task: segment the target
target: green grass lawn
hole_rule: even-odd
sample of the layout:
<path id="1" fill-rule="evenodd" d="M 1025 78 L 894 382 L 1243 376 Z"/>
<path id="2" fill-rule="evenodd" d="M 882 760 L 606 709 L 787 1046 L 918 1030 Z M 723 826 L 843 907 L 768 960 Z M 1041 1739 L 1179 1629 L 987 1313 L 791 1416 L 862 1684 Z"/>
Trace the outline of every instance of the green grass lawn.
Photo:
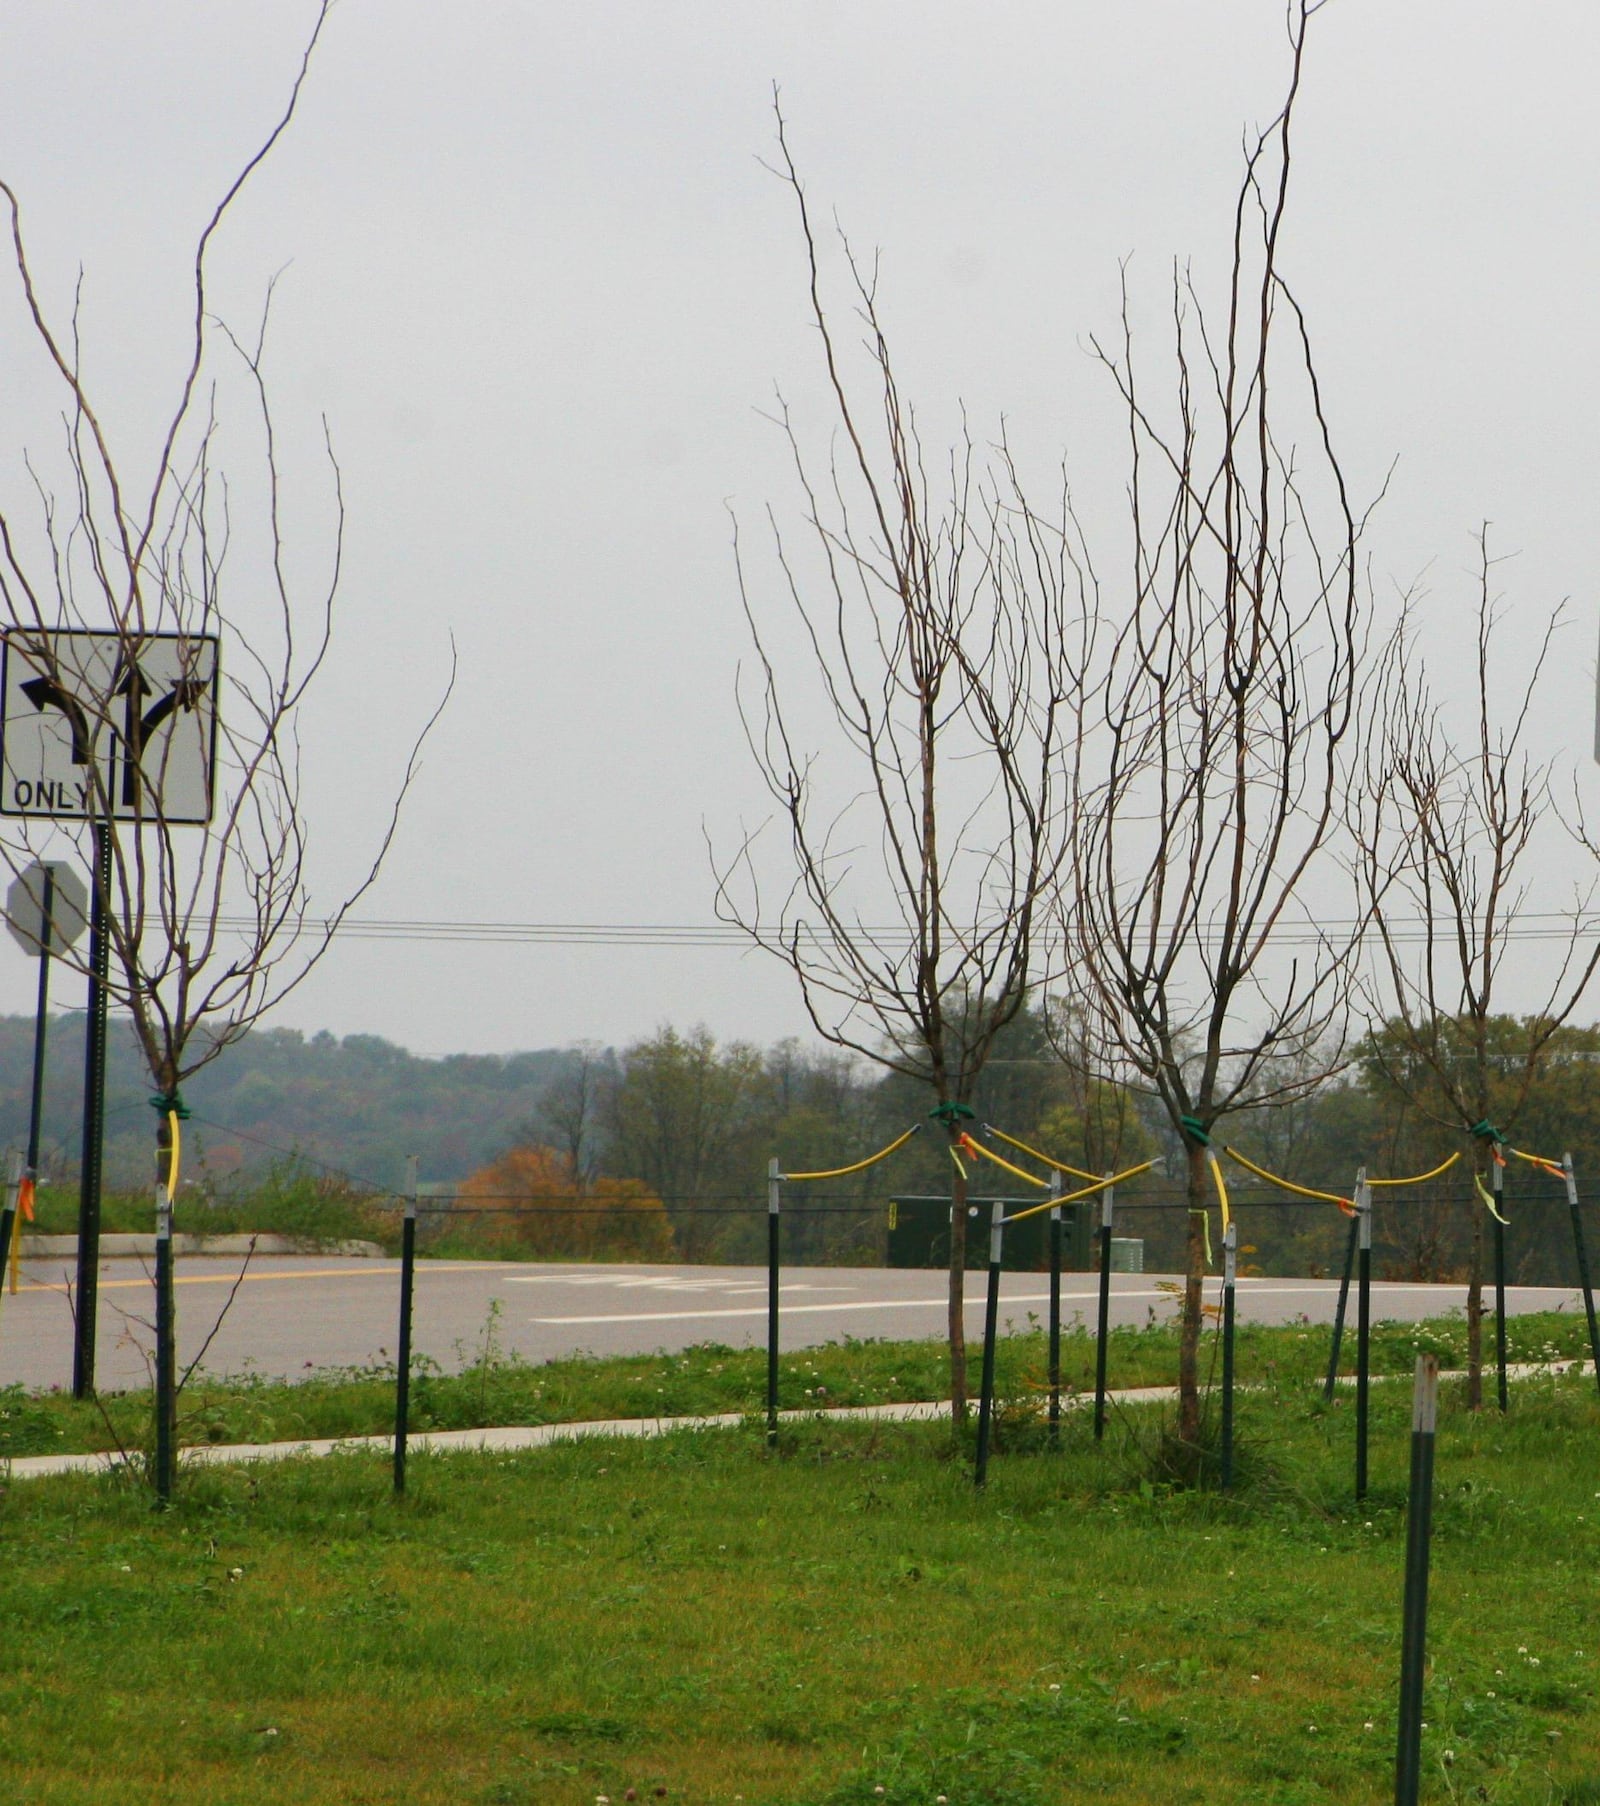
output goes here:
<path id="1" fill-rule="evenodd" d="M 499 1351 L 493 1315 L 473 1348 L 462 1348 L 458 1372 L 419 1362 L 412 1392 L 411 1427 L 418 1430 L 759 1411 L 765 1405 L 765 1350 L 706 1345 L 675 1354 L 531 1363 Z M 381 1434 L 393 1429 L 393 1368 L 321 1373 L 292 1384 L 245 1376 L 191 1382 L 180 1402 L 180 1440 L 186 1444 L 248 1442 Z M 783 1356 L 779 1398 L 784 1409 L 941 1399 L 948 1396 L 948 1365 L 939 1343 L 846 1341 Z M 0 1456 L 139 1447 L 151 1440 L 151 1402 L 147 1389 L 79 1403 L 59 1391 L 35 1393 L 0 1387 Z M 1279 1392 L 1301 1391 L 1325 1372 L 1330 1332 L 1321 1326 L 1240 1326 L 1237 1345 L 1239 1383 Z M 1465 1325 L 1457 1317 L 1424 1324 L 1374 1325 L 1372 1371 L 1409 1377 L 1417 1352 L 1435 1352 L 1446 1368 L 1465 1365 Z M 1111 1387 L 1172 1384 L 1176 1370 L 1176 1332 L 1157 1320 L 1147 1328 L 1113 1330 L 1107 1351 Z M 1550 1313 L 1508 1319 L 1509 1349 L 1514 1362 L 1585 1358 L 1589 1349 L 1582 1317 Z M 998 1390 L 1019 1405 L 1043 1398 L 1047 1371 L 1044 1336 L 1036 1332 L 1003 1338 L 998 1346 Z M 1063 1384 L 1079 1394 L 1094 1388 L 1095 1341 L 1079 1327 L 1063 1335 Z M 1354 1368 L 1354 1327 L 1344 1342 L 1344 1371 Z M 972 1379 L 976 1384 L 978 1347 L 973 1346 Z"/>
<path id="2" fill-rule="evenodd" d="M 1174 1491 L 1149 1481 L 1158 1412 L 1119 1411 L 1101 1448 L 1080 1413 L 1053 1454 L 1015 1387 L 985 1495 L 943 1427 L 801 1422 L 774 1455 L 756 1431 L 678 1433 L 653 1442 L 589 1442 L 513 1455 L 415 1457 L 408 1498 L 395 1502 L 381 1455 L 193 1472 L 164 1515 L 133 1482 L 81 1477 L 12 1484 L 0 1499 L 0 1782 L 8 1799 L 48 1802 L 467 1802 L 471 1806 L 592 1806 L 597 1797 L 800 1806 L 1040 1806 L 1046 1802 L 1379 1802 L 1391 1797 L 1410 1388 L 1375 1390 L 1372 1497 L 1350 1501 L 1350 1403 L 1330 1407 L 1279 1362 L 1274 1382 L 1241 1398 L 1242 1484 L 1236 1496 Z M 1511 1414 L 1468 1415 L 1448 1388 L 1440 1426 L 1425 1795 L 1430 1800 L 1600 1804 L 1600 1414 L 1592 1382 L 1552 1378 L 1520 1385 Z M 833 1360 L 843 1371 L 859 1346 L 787 1362 L 800 1395 Z M 679 1364 L 699 1387 L 728 1374 L 724 1350 Z"/>

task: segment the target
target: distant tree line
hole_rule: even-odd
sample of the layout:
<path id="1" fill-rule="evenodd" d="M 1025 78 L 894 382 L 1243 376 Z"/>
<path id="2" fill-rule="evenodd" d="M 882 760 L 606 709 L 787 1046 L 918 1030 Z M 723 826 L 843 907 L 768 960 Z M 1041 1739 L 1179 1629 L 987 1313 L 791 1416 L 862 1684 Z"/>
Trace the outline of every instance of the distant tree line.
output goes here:
<path id="1" fill-rule="evenodd" d="M 623 1049 L 573 1048 L 516 1134 L 519 1148 L 547 1150 L 540 1185 L 518 1191 L 503 1163 L 476 1174 L 468 1191 L 499 1191 L 501 1203 L 570 1210 L 570 1197 L 635 1180 L 660 1204 L 677 1259 L 752 1262 L 762 1257 L 765 1165 L 774 1155 L 786 1173 L 842 1166 L 886 1144 L 927 1112 L 925 1086 L 791 1039 L 767 1049 L 670 1028 Z M 1096 1173 L 1159 1154 L 1164 1165 L 1119 1192 L 1119 1232 L 1144 1240 L 1149 1267 L 1179 1268 L 1187 1229 L 1182 1152 L 1153 1099 L 1094 1079 L 1063 1055 L 1062 1025 L 1031 1007 L 1004 1032 L 975 1092 L 976 1124 L 990 1124 L 1062 1162 Z M 1469 1144 L 1441 1099 L 1430 1112 L 1425 1076 L 1397 1068 L 1404 1039 L 1393 1029 L 1366 1036 L 1335 1075 L 1302 1097 L 1238 1114 L 1228 1138 L 1257 1163 L 1303 1185 L 1349 1197 L 1358 1166 L 1385 1177 L 1425 1171 Z M 883 1165 L 842 1179 L 785 1188 L 785 1256 L 801 1262 L 880 1260 L 891 1196 L 952 1194 L 949 1146 L 937 1133 L 920 1135 Z M 1600 1197 L 1600 1027 L 1562 1029 L 1541 1048 L 1515 1144 L 1550 1159 L 1572 1152 L 1581 1183 Z M 1377 1270 L 1385 1277 L 1456 1281 L 1464 1278 L 1476 1209 L 1468 1157 L 1439 1179 L 1400 1194 L 1379 1194 L 1375 1224 Z M 1342 1260 L 1348 1222 L 1333 1206 L 1291 1198 L 1236 1169 L 1229 1174 L 1251 1268 L 1268 1273 L 1325 1274 Z M 1570 1229 L 1560 1184 L 1516 1161 L 1507 1175 L 1515 1279 L 1565 1283 L 1571 1275 Z M 1504 1016 L 1493 1021 L 1493 1048 L 1510 1084 L 1519 1084 L 1529 1041 L 1542 1025 Z M 1038 1196 L 1000 1170 L 969 1160 L 973 1196 Z M 528 1230 L 529 1252 L 602 1253 L 604 1237 L 564 1248 L 548 1225 Z M 998 1141 L 995 1150 L 1037 1174 L 1045 1169 Z M 618 1252 L 637 1239 L 636 1227 L 618 1227 Z"/>
<path id="2" fill-rule="evenodd" d="M 195 1115 L 186 1138 L 186 1197 L 232 1202 L 267 1183 L 286 1156 L 384 1192 L 398 1188 L 406 1154 L 418 1152 L 423 1179 L 474 1195 L 482 1219 L 470 1235 L 485 1251 L 540 1257 L 747 1261 L 762 1258 L 766 1164 L 773 1157 L 790 1173 L 847 1165 L 926 1117 L 926 1088 L 825 1047 L 789 1039 L 766 1048 L 669 1026 L 620 1050 L 589 1043 L 511 1055 L 422 1058 L 377 1037 L 258 1030 L 190 1085 Z M 1150 1098 L 1086 1076 L 1063 1024 L 1029 1007 L 1002 1034 L 975 1093 L 976 1118 L 1087 1172 L 1162 1154 L 1167 1166 L 1119 1191 L 1119 1231 L 1146 1241 L 1146 1266 L 1173 1271 L 1183 1258 L 1182 1156 Z M 1260 1164 L 1308 1186 L 1348 1195 L 1360 1164 L 1383 1176 L 1427 1170 L 1452 1150 L 1471 1151 L 1396 1027 L 1363 1038 L 1339 1073 L 1306 1096 L 1240 1114 L 1227 1138 Z M 785 1188 L 785 1256 L 808 1263 L 880 1260 L 891 1196 L 949 1196 L 954 1169 L 942 1134 L 923 1132 L 885 1164 L 845 1179 Z M 1561 1028 L 1542 1045 L 1513 1140 L 1517 1147 L 1557 1160 L 1570 1150 L 1585 1194 L 1600 1196 L 1600 1026 Z M 1460 1279 L 1466 1270 L 1475 1197 L 1467 1160 L 1419 1191 L 1377 1198 L 1377 1271 L 1394 1278 Z M 1331 1206 L 1296 1203 L 1236 1171 L 1230 1177 L 1251 1265 L 1272 1273 L 1325 1273 L 1341 1261 L 1346 1220 Z M 1570 1230 L 1559 1184 L 1514 1159 L 1507 1173 L 1515 1278 L 1563 1283 L 1570 1275 Z M 130 1036 L 114 1034 L 108 1100 L 108 1171 L 113 1189 L 144 1194 L 150 1165 L 142 1080 Z M 46 1170 L 57 1186 L 76 1184 L 83 1019 L 68 1015 L 51 1023 Z M 0 1016 L 0 1134 L 15 1146 L 25 1132 L 32 1022 Z M 1489 1062 L 1501 1088 L 1519 1087 L 1534 1023 L 1500 1015 L 1490 1021 Z M 1034 1194 L 997 1168 L 972 1172 L 974 1196 Z M 995 1150 L 1036 1172 L 1045 1170 L 998 1142 Z"/>

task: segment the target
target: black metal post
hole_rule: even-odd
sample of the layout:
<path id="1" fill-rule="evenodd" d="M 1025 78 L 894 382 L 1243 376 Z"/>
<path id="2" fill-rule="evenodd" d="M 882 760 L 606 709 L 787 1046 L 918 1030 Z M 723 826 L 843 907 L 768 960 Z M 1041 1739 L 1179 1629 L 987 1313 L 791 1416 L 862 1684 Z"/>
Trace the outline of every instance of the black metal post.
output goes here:
<path id="1" fill-rule="evenodd" d="M 1435 1355 L 1419 1355 L 1416 1362 L 1414 1394 L 1395 1791 L 1396 1806 L 1418 1806 L 1421 1771 L 1421 1736 L 1434 1460 L 1436 1435 L 1438 1364 Z"/>
<path id="2" fill-rule="evenodd" d="M 1060 1341 L 1061 1331 L 1061 1284 L 1063 1233 L 1061 1206 L 1053 1205 L 1049 1215 L 1050 1228 L 1049 1251 L 1050 1265 L 1048 1339 L 1048 1375 L 1049 1393 L 1048 1418 L 1050 1446 L 1058 1448 L 1061 1405 Z M 1052 1171 L 1050 1178 L 1052 1196 L 1059 1196 L 1062 1190 L 1061 1173 Z"/>
<path id="3" fill-rule="evenodd" d="M 1224 1251 L 1222 1319 L 1221 1486 L 1223 1490 L 1231 1489 L 1233 1478 L 1235 1312 L 1237 1245 L 1237 1224 L 1231 1219 L 1224 1233 Z"/>
<path id="4" fill-rule="evenodd" d="M 1329 1363 L 1324 1388 L 1324 1400 L 1331 1403 L 1336 1388 L 1343 1333 L 1346 1318 L 1348 1298 L 1356 1257 L 1359 1232 L 1359 1215 L 1352 1214 L 1340 1287 L 1333 1325 Z"/>
<path id="5" fill-rule="evenodd" d="M 1114 1188 L 1108 1188 L 1101 1194 L 1100 1259 L 1096 1354 L 1096 1384 L 1094 1414 L 1094 1435 L 1097 1442 L 1103 1439 L 1106 1419 L 1106 1407 L 1111 1259 L 1114 1213 Z"/>
<path id="6" fill-rule="evenodd" d="M 1492 1185 L 1496 1209 L 1493 1226 L 1498 1405 L 1502 1413 L 1508 1410 L 1506 1283 L 1506 1225 L 1504 1221 L 1504 1190 L 1503 1167 L 1498 1158 L 1491 1162 Z"/>
<path id="7" fill-rule="evenodd" d="M 1591 1353 L 1597 1386 L 1600 1386 L 1600 1324 L 1597 1318 L 1583 1227 L 1580 1204 L 1571 1153 L 1564 1155 L 1563 1166 L 1573 1232 L 1578 1271 L 1586 1312 Z"/>
<path id="8" fill-rule="evenodd" d="M 975 1475 L 975 1483 L 981 1489 L 986 1483 L 993 1410 L 1000 1273 L 1002 1265 L 1003 1206 L 997 1200 L 991 1204 L 990 1244 Z"/>
<path id="9" fill-rule="evenodd" d="M 1366 1172 L 1363 1168 L 1358 1175 L 1355 1200 L 1359 1238 L 1358 1321 L 1358 1355 L 1357 1359 L 1355 1495 L 1357 1501 L 1365 1500 L 1368 1488 L 1368 1423 L 1369 1419 L 1372 1222 L 1371 1194 L 1366 1179 Z"/>
<path id="10" fill-rule="evenodd" d="M 85 1067 L 77 1260 L 73 1384 L 73 1395 L 80 1400 L 94 1391 L 98 1289 L 107 1022 L 109 936 L 105 919 L 111 880 L 111 844 L 105 825 L 96 823 L 92 829 L 89 975 L 85 1032 Z"/>
<path id="11" fill-rule="evenodd" d="M 174 1486 L 176 1455 L 176 1333 L 172 1235 L 172 1117 L 162 1113 L 157 1132 L 156 1231 L 155 1259 L 156 1307 L 155 1392 L 156 1430 L 156 1494 L 162 1506 L 170 1501 Z"/>
<path id="12" fill-rule="evenodd" d="M 767 1410 L 767 1439 L 769 1446 L 776 1446 L 778 1434 L 780 1239 L 781 1174 L 777 1158 L 773 1156 L 768 1165 L 768 1282 L 766 1406 Z"/>
<path id="13" fill-rule="evenodd" d="M 395 1426 L 393 1446 L 393 1488 L 397 1496 L 405 1492 L 408 1445 L 410 1384 L 418 1187 L 418 1156 L 407 1156 L 402 1241 Z"/>

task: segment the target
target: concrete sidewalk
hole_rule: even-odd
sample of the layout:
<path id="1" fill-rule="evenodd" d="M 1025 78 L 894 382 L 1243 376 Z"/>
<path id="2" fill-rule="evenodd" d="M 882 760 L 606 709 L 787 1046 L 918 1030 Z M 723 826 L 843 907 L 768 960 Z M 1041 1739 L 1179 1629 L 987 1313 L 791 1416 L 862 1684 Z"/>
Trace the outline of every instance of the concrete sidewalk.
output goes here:
<path id="1" fill-rule="evenodd" d="M 736 1428 L 760 1418 L 760 1413 L 725 1413 L 707 1416 L 605 1420 L 413 1433 L 407 1440 L 412 1452 L 514 1452 L 590 1438 L 648 1438 L 676 1432 Z M 383 1434 L 339 1439 L 313 1439 L 253 1445 L 197 1445 L 180 1451 L 181 1466 L 199 1467 L 281 1461 L 359 1452 L 392 1453 L 393 1436 Z M 949 1401 L 923 1401 L 872 1406 L 791 1410 L 780 1413 L 780 1421 L 901 1422 L 934 1421 L 949 1413 Z M 62 1474 L 110 1472 L 129 1464 L 117 1453 L 73 1453 L 0 1459 L 0 1475 L 15 1481 Z M 1519 1381 L 1542 1376 L 1592 1374 L 1592 1361 L 1573 1361 L 1508 1365 L 1508 1380 Z M 1169 1401 L 1178 1395 L 1174 1386 L 1111 1389 L 1106 1396 L 1112 1404 L 1147 1404 Z M 1063 1411 L 1083 1409 L 1093 1404 L 1092 1390 L 1062 1395 Z M 1372 1383 L 1391 1383 L 1408 1375 L 1377 1375 Z M 1441 1379 L 1464 1379 L 1464 1370 L 1441 1372 Z M 1354 1385 L 1354 1376 L 1345 1375 L 1338 1384 Z"/>

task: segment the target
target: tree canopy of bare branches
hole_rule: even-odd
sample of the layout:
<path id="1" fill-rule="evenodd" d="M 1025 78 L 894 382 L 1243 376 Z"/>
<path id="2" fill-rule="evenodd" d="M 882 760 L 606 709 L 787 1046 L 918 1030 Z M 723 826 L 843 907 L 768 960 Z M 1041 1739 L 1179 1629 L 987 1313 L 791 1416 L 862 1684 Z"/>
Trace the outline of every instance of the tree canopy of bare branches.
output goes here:
<path id="1" fill-rule="evenodd" d="M 37 710 L 54 709 L 70 739 L 76 796 L 64 810 L 58 783 L 0 828 L 0 857 L 19 870 L 64 834 L 94 842 L 89 863 L 105 960 L 101 995 L 127 1011 L 155 1087 L 159 1115 L 158 1270 L 171 1228 L 168 1123 L 183 1112 L 178 1087 L 296 987 L 327 950 L 346 913 L 378 876 L 433 713 L 415 743 L 364 874 L 335 907 L 316 914 L 309 885 L 297 723 L 329 649 L 343 554 L 344 506 L 338 463 L 324 422 L 328 509 L 320 571 L 286 522 L 286 474 L 265 359 L 270 287 L 257 331 L 240 337 L 212 315 L 208 277 L 213 247 L 241 193 L 292 123 L 332 4 L 320 6 L 281 114 L 225 190 L 197 236 L 192 261 L 192 318 L 174 398 L 149 439 L 119 438 L 82 357 L 80 295 L 64 320 L 46 306 L 30 255 L 21 197 L 1 178 L 15 272 L 36 350 L 62 401 L 55 457 L 26 449 L 32 508 L 0 498 L 0 601 L 7 611 L 7 677 L 23 671 Z M 170 1258 L 158 1288 L 157 1373 L 171 1375 Z M 175 1385 L 158 1386 L 158 1449 L 170 1450 Z M 247 461 L 226 410 L 240 396 L 254 442 Z M 177 771 L 201 769 L 178 807 Z M 170 1461 L 158 1461 L 158 1487 L 170 1488 Z"/>
<path id="2" fill-rule="evenodd" d="M 35 515 L 0 501 L 0 602 L 6 608 L 10 656 L 47 692 L 66 697 L 85 798 L 74 823 L 46 809 L 6 821 L 0 851 L 15 870 L 63 831 L 80 835 L 91 822 L 107 841 L 104 866 L 94 871 L 110 944 L 109 993 L 129 1015 L 156 1087 L 168 1094 L 294 988 L 326 950 L 344 915 L 376 877 L 415 765 L 415 749 L 362 881 L 319 919 L 308 887 L 297 720 L 329 650 L 343 553 L 344 504 L 338 463 L 324 422 L 328 507 L 321 576 L 307 578 L 307 557 L 286 526 L 280 433 L 269 390 L 265 348 L 271 290 L 256 331 L 240 338 L 210 312 L 208 261 L 231 207 L 291 124 L 330 8 L 321 7 L 281 115 L 224 193 L 195 241 L 191 337 L 171 408 L 149 444 L 119 444 L 82 364 L 78 307 L 64 323 L 50 317 L 30 260 L 21 199 L 2 178 L 14 264 L 37 347 L 63 396 L 57 482 L 48 461 L 29 451 Z M 214 804 L 207 828 L 164 804 L 164 780 L 184 738 L 204 733 L 200 702 L 210 680 L 210 639 L 220 639 L 220 682 L 214 746 L 201 748 Z M 170 640 L 178 670 L 160 730 L 131 705 L 159 640 Z M 253 469 L 218 462 L 229 397 L 254 424 Z M 97 634 L 113 650 L 90 671 L 69 648 L 73 632 Z M 262 516 L 243 524 L 246 499 Z"/>
<path id="3" fill-rule="evenodd" d="M 838 438 L 834 454 L 818 472 L 783 401 L 776 419 L 790 446 L 805 518 L 798 541 L 769 511 L 777 586 L 799 626 L 804 664 L 817 681 L 821 727 L 811 730 L 797 680 L 779 672 L 773 621 L 734 528 L 740 594 L 755 649 L 754 681 L 740 696 L 748 740 L 784 842 L 775 889 L 760 833 L 751 833 L 718 869 L 719 910 L 792 970 L 813 1025 L 825 1039 L 923 1083 L 951 1146 L 953 1198 L 949 1310 L 953 1397 L 958 1420 L 966 1405 L 963 1299 L 967 1180 L 958 1149 L 974 1083 L 997 1036 L 1022 1007 L 1034 974 L 1037 922 L 1064 851 L 1063 785 L 1079 680 L 1092 634 L 1063 516 L 1047 522 L 1030 505 L 1006 440 L 983 450 L 966 433 L 946 456 L 930 460 L 892 362 L 873 271 L 840 243 L 861 337 L 865 378 L 851 374 L 851 344 L 823 296 L 823 257 L 779 114 L 779 172 L 797 205 L 808 283 Z"/>
<path id="4" fill-rule="evenodd" d="M 1340 1028 L 1355 944 L 1318 935 L 1307 884 L 1331 866 L 1352 735 L 1362 617 L 1358 546 L 1364 522 L 1351 506 L 1318 381 L 1306 322 L 1281 269 L 1296 110 L 1313 5 L 1290 7 L 1290 72 L 1282 109 L 1247 148 L 1223 301 L 1210 308 L 1187 272 L 1172 282 L 1172 372 L 1152 384 L 1136 343 L 1125 279 L 1121 343 L 1095 347 L 1124 404 L 1129 530 L 1117 623 L 1095 694 L 1072 859 L 1060 906 L 1078 1004 L 1154 1093 L 1186 1150 L 1190 1229 L 1181 1339 L 1179 1436 L 1193 1446 L 1200 1429 L 1197 1358 L 1211 1186 L 1208 1149 L 1218 1121 L 1246 1104 L 1300 1094 L 1327 1074 L 1326 1040 Z"/>
<path id="5" fill-rule="evenodd" d="M 1523 1110 L 1553 1039 L 1589 989 L 1600 955 L 1582 926 L 1594 894 L 1574 898 L 1570 926 L 1513 1058 L 1507 1058 L 1496 1014 L 1512 932 L 1533 883 L 1540 841 L 1562 829 L 1552 793 L 1553 765 L 1529 756 L 1527 738 L 1538 688 L 1560 620 L 1559 610 L 1546 620 L 1520 683 L 1511 682 L 1495 643 L 1503 619 L 1494 591 L 1496 562 L 1485 527 L 1479 535 L 1472 732 L 1459 735 L 1432 696 L 1409 630 L 1374 671 L 1363 711 L 1374 725 L 1362 784 L 1351 799 L 1357 867 L 1375 943 L 1368 997 L 1375 1027 L 1369 1043 L 1385 1074 L 1416 1107 L 1470 1141 L 1480 1184 L 1500 1158 L 1499 1147 Z M 1469 1403 L 1481 1404 L 1483 1211 L 1474 1209 L 1468 1274 Z"/>

